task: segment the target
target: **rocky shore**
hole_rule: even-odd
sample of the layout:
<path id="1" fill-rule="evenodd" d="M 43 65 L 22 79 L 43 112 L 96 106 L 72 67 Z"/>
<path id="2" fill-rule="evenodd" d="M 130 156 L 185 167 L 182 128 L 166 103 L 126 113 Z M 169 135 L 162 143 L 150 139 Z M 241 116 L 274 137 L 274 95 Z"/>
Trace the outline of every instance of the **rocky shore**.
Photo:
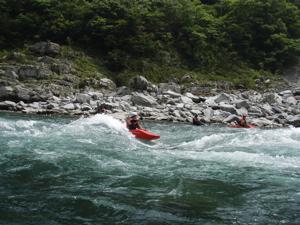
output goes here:
<path id="1" fill-rule="evenodd" d="M 86 85 L 82 88 L 77 88 L 73 84 L 77 82 L 76 72 L 68 61 L 61 62 L 55 58 L 60 50 L 60 46 L 54 43 L 45 42 L 34 45 L 30 48 L 37 58 L 37 64 L 9 63 L 0 63 L 0 110 L 17 111 L 24 113 L 49 114 L 90 115 L 98 113 L 100 107 L 107 108 L 107 113 L 117 118 L 124 119 L 129 111 L 139 111 L 143 117 L 150 120 L 180 122 L 191 122 L 194 115 L 198 114 L 203 122 L 207 124 L 216 123 L 228 124 L 237 120 L 242 114 L 247 114 L 249 122 L 259 127 L 281 127 L 291 125 L 300 128 L 300 88 L 287 89 L 283 91 L 270 91 L 262 93 L 255 91 L 233 91 L 229 93 L 212 91 L 210 95 L 201 95 L 201 87 L 194 86 L 188 89 L 183 87 L 179 82 L 172 81 L 155 85 L 142 76 L 137 76 L 131 79 L 128 86 L 117 87 L 113 81 L 107 78 L 91 79 L 92 85 Z M 35 82 L 53 75 L 60 75 L 61 79 L 51 82 Z M 13 56 L 17 59 L 21 56 L 18 52 Z M 191 79 L 188 75 L 182 78 L 187 80 Z"/>

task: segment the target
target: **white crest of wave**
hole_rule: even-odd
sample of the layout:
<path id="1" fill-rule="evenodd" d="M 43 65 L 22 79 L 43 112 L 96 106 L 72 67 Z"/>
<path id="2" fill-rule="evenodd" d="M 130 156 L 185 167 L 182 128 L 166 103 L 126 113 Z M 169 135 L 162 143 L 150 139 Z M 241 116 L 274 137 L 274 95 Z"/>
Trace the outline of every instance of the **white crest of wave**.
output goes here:
<path id="1" fill-rule="evenodd" d="M 261 129 L 245 130 L 241 132 L 229 133 L 217 133 L 209 135 L 204 136 L 199 139 L 194 140 L 189 142 L 185 142 L 177 146 L 188 150 L 192 148 L 192 149 L 205 150 L 214 150 L 221 149 L 226 147 L 235 148 L 237 147 L 248 148 L 260 146 L 268 146 L 266 147 L 275 146 L 281 146 L 285 145 L 287 146 L 296 148 L 300 146 L 300 128 L 292 128 L 286 129 L 275 129 L 263 130 Z"/>
<path id="2" fill-rule="evenodd" d="M 276 156 L 272 156 L 262 153 L 251 153 L 239 151 L 229 152 L 221 152 L 211 151 L 197 152 L 193 151 L 189 152 L 183 151 L 185 152 L 175 153 L 177 157 L 188 159 L 204 161 L 210 161 L 217 162 L 226 163 L 230 164 L 234 166 L 247 167 L 253 167 L 284 168 L 300 168 L 300 157 L 295 157 L 282 156 L 278 155 Z"/>

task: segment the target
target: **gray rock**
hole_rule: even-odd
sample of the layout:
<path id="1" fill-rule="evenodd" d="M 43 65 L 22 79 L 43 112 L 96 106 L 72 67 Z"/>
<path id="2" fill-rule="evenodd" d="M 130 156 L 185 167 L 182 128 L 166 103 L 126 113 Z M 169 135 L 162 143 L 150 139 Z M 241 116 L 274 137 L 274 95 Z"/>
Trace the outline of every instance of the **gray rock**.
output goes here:
<path id="1" fill-rule="evenodd" d="M 4 102 L 0 102 L 0 110 L 14 110 L 16 108 L 17 104 L 15 102 L 9 101 L 2 101 Z"/>
<path id="2" fill-rule="evenodd" d="M 92 110 L 92 108 L 89 104 L 85 103 L 81 106 L 81 110 L 83 111 L 87 111 Z"/>
<path id="3" fill-rule="evenodd" d="M 249 101 L 243 100 L 239 100 L 235 102 L 235 105 L 237 109 L 239 109 L 243 107 L 244 108 L 249 109 L 250 107 L 249 103 L 247 102 Z"/>
<path id="4" fill-rule="evenodd" d="M 60 106 L 56 103 L 50 103 L 45 107 L 48 109 L 52 109 L 57 108 Z"/>
<path id="5" fill-rule="evenodd" d="M 299 114 L 295 116 L 291 116 L 291 115 L 287 117 L 287 122 L 295 127 L 300 127 L 300 116 Z"/>
<path id="6" fill-rule="evenodd" d="M 222 104 L 219 106 L 222 111 L 228 112 L 233 114 L 237 114 L 237 110 L 236 109 L 233 105 L 226 104 Z"/>
<path id="7" fill-rule="evenodd" d="M 62 106 L 62 108 L 66 110 L 74 110 L 75 108 L 74 104 L 73 103 L 69 103 Z"/>
<path id="8" fill-rule="evenodd" d="M 293 95 L 296 96 L 300 96 L 300 89 L 297 89 L 293 90 Z"/>
<path id="9" fill-rule="evenodd" d="M 179 84 L 172 82 L 168 82 L 170 83 L 161 83 L 158 85 L 158 89 L 160 93 L 163 93 L 170 90 L 171 91 L 178 93 L 181 93 L 181 86 Z"/>
<path id="10" fill-rule="evenodd" d="M 254 124 L 255 126 L 262 127 L 266 126 L 267 127 L 271 127 L 276 125 L 271 121 L 265 118 L 255 118 L 251 120 L 251 124 Z"/>
<path id="11" fill-rule="evenodd" d="M 182 103 L 187 104 L 193 104 L 193 100 L 190 98 L 185 96 L 181 96 L 181 98 L 180 98 Z"/>
<path id="12" fill-rule="evenodd" d="M 39 42 L 29 47 L 29 50 L 35 53 L 42 55 L 48 55 L 55 56 L 59 54 L 60 52 L 60 45 L 52 42 Z"/>
<path id="13" fill-rule="evenodd" d="M 41 56 L 43 57 L 39 57 L 38 60 L 40 62 L 47 64 L 53 64 L 57 62 L 56 59 L 48 56 Z"/>
<path id="14" fill-rule="evenodd" d="M 116 88 L 116 84 L 111 80 L 107 78 L 101 78 L 99 81 L 99 86 L 102 88 L 110 90 L 115 90 Z"/>
<path id="15" fill-rule="evenodd" d="M 275 93 L 267 93 L 263 95 L 263 97 L 262 102 L 270 104 L 281 104 L 282 102 L 282 97 Z"/>
<path id="16" fill-rule="evenodd" d="M 32 102 L 31 99 L 31 90 L 29 90 L 25 88 L 20 86 L 16 86 L 15 89 L 15 98 L 20 101 L 28 102 Z"/>
<path id="17" fill-rule="evenodd" d="M 128 87 L 124 86 L 120 87 L 117 89 L 117 95 L 121 96 L 128 95 L 131 93 L 130 89 Z"/>
<path id="18" fill-rule="evenodd" d="M 204 100 L 201 96 L 201 98 L 197 96 L 192 94 L 193 93 L 186 93 L 185 96 L 191 99 L 193 99 L 191 100 L 195 103 L 199 103 L 204 101 L 203 100 L 205 101 L 205 98 Z"/>
<path id="19" fill-rule="evenodd" d="M 181 94 L 170 90 L 166 90 L 168 91 L 164 91 L 163 94 L 166 95 L 167 95 L 173 98 L 177 98 L 183 96 Z"/>
<path id="20" fill-rule="evenodd" d="M 43 79 L 49 77 L 52 73 L 47 66 L 43 65 L 39 66 L 29 65 L 24 65 L 19 68 L 18 72 L 20 79 Z"/>
<path id="21" fill-rule="evenodd" d="M 76 97 L 75 102 L 83 104 L 84 103 L 89 103 L 91 99 L 91 96 L 87 94 L 79 93 L 77 93 L 75 99 Z"/>
<path id="22" fill-rule="evenodd" d="M 147 80 L 145 77 L 141 76 L 137 76 L 130 79 L 129 83 L 129 87 L 133 90 L 138 91 L 140 91 L 157 92 L 157 87 Z"/>
<path id="23" fill-rule="evenodd" d="M 247 115 L 248 115 L 248 110 L 246 108 L 242 107 L 243 108 L 236 109 L 236 114 L 240 116 Z"/>
<path id="24" fill-rule="evenodd" d="M 224 123 L 228 123 L 237 122 L 239 121 L 239 117 L 235 115 L 231 114 L 233 115 L 230 115 L 223 120 Z"/>
<path id="25" fill-rule="evenodd" d="M 223 102 L 226 103 L 230 103 L 232 100 L 231 96 L 227 94 L 223 93 L 215 97 L 214 101 L 215 103 L 219 103 Z"/>
<path id="26" fill-rule="evenodd" d="M 209 107 L 203 110 L 204 117 L 203 118 L 206 122 L 210 122 L 212 117 L 213 117 L 214 113 L 213 109 Z"/>
<path id="27" fill-rule="evenodd" d="M 274 114 L 273 110 L 272 112 L 272 107 L 268 104 L 264 104 L 260 107 L 262 111 L 265 115 L 266 116 L 270 116 Z"/>
<path id="28" fill-rule="evenodd" d="M 283 101 L 286 103 L 290 105 L 296 105 L 297 103 L 297 101 L 294 96 L 291 96 L 287 98 Z"/>
<path id="29" fill-rule="evenodd" d="M 286 90 L 284 91 L 280 91 L 282 92 L 278 93 L 280 96 L 288 97 L 293 95 L 292 91 L 290 90 Z"/>
<path id="30" fill-rule="evenodd" d="M 4 100 L 11 99 L 14 94 L 14 91 L 12 87 L 8 86 L 0 86 L 0 100 Z"/>
<path id="31" fill-rule="evenodd" d="M 248 111 L 248 114 L 252 116 L 256 116 L 259 117 L 263 116 L 263 113 L 261 109 L 257 106 L 251 106 Z"/>
<path id="32" fill-rule="evenodd" d="M 156 99 L 153 97 L 149 95 L 141 94 L 143 93 L 133 92 L 132 95 L 132 102 L 137 105 L 145 106 L 149 106 L 149 107 L 157 105 Z"/>
<path id="33" fill-rule="evenodd" d="M 61 75 L 62 74 L 67 74 L 71 73 L 71 66 L 69 64 L 63 63 L 53 63 L 51 66 L 51 70 L 56 73 Z"/>

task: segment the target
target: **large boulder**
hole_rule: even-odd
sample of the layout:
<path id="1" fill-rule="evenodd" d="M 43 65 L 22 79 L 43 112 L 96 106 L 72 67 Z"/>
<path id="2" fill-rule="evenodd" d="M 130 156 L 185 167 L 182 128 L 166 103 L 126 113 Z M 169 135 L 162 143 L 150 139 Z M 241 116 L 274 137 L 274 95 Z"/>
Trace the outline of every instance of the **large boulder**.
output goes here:
<path id="1" fill-rule="evenodd" d="M 149 107 L 157 105 L 156 99 L 153 97 L 149 95 L 146 95 L 142 93 L 137 92 L 133 92 L 132 95 L 132 102 L 137 105 L 145 106 L 149 106 Z"/>
<path id="2" fill-rule="evenodd" d="M 237 114 L 237 112 L 236 108 L 232 105 L 226 104 L 222 104 L 218 107 L 223 111 L 228 112 L 232 114 Z"/>
<path id="3" fill-rule="evenodd" d="M 217 95 L 214 100 L 215 103 L 219 103 L 223 102 L 226 103 L 230 103 L 232 100 L 231 96 L 225 93 L 223 93 L 218 95 Z"/>
<path id="4" fill-rule="evenodd" d="M 111 80 L 107 78 L 102 78 L 99 80 L 99 84 L 100 88 L 103 88 L 109 90 L 115 90 L 116 88 L 116 84 Z"/>
<path id="5" fill-rule="evenodd" d="M 129 83 L 129 87 L 133 90 L 138 91 L 140 91 L 157 92 L 157 87 L 147 80 L 145 77 L 141 76 L 137 76 L 130 79 Z"/>
<path id="6" fill-rule="evenodd" d="M 59 54 L 61 49 L 59 44 L 51 42 L 47 41 L 49 42 L 40 42 L 36 43 L 33 45 L 29 47 L 29 50 L 37 54 L 42 55 L 46 55 L 55 56 Z"/>
<path id="7" fill-rule="evenodd" d="M 291 115 L 287 117 L 287 119 L 288 123 L 294 126 L 295 127 L 300 127 L 300 116 L 299 114 L 295 116 L 291 116 Z"/>
<path id="8" fill-rule="evenodd" d="M 18 71 L 18 74 L 21 79 L 44 79 L 49 77 L 52 73 L 52 72 L 47 66 L 43 65 L 38 66 L 32 65 L 24 65 L 20 67 Z"/>
<path id="9" fill-rule="evenodd" d="M 0 110 L 14 110 L 17 104 L 11 101 L 3 101 L 5 102 L 0 102 Z"/>
<path id="10" fill-rule="evenodd" d="M 89 103 L 91 99 L 91 96 L 87 94 L 79 93 L 77 93 L 75 99 L 76 97 L 75 102 L 83 104 L 84 103 Z"/>
<path id="11" fill-rule="evenodd" d="M 0 100 L 4 100 L 11 99 L 14 94 L 14 91 L 12 87 L 8 86 L 0 86 Z"/>
<path id="12" fill-rule="evenodd" d="M 267 93 L 263 95 L 263 97 L 262 102 L 270 104 L 281 104 L 282 102 L 282 97 L 275 93 Z"/>
<path id="13" fill-rule="evenodd" d="M 237 109 L 244 108 L 249 109 L 250 107 L 250 103 L 249 105 L 248 101 L 244 100 L 239 100 L 235 102 L 235 105 Z"/>
<path id="14" fill-rule="evenodd" d="M 18 86 L 15 87 L 15 98 L 20 101 L 29 102 L 31 102 L 31 90 L 25 88 L 18 85 Z"/>
<path id="15" fill-rule="evenodd" d="M 181 86 L 178 84 L 174 82 L 170 82 L 168 83 L 162 83 L 158 84 L 158 89 L 160 93 L 163 93 L 170 90 L 171 91 L 178 93 L 181 93 Z"/>
<path id="16" fill-rule="evenodd" d="M 69 64 L 65 63 L 53 63 L 51 66 L 51 70 L 56 73 L 60 75 L 63 74 L 67 74 L 71 73 L 71 66 Z"/>
<path id="17" fill-rule="evenodd" d="M 188 93 L 185 94 L 185 96 L 191 99 L 192 99 L 193 102 L 196 103 L 204 102 L 205 100 L 205 98 L 200 97 L 188 92 Z"/>

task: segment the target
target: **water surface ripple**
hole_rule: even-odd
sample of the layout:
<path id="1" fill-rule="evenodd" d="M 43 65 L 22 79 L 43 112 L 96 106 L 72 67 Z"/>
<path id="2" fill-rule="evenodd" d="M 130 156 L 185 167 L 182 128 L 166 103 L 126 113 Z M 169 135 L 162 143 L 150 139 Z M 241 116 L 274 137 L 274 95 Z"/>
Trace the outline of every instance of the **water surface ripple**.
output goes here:
<path id="1" fill-rule="evenodd" d="M 296 224 L 300 224 L 300 129 L 293 128 L 285 129 L 233 129 L 215 126 L 205 127 L 195 127 L 188 125 L 164 123 L 145 123 L 146 128 L 161 135 L 161 139 L 151 142 L 143 142 L 132 137 L 126 130 L 124 124 L 106 115 L 98 115 L 88 118 L 43 117 L 1 113 L 0 118 L 0 224 Z"/>

